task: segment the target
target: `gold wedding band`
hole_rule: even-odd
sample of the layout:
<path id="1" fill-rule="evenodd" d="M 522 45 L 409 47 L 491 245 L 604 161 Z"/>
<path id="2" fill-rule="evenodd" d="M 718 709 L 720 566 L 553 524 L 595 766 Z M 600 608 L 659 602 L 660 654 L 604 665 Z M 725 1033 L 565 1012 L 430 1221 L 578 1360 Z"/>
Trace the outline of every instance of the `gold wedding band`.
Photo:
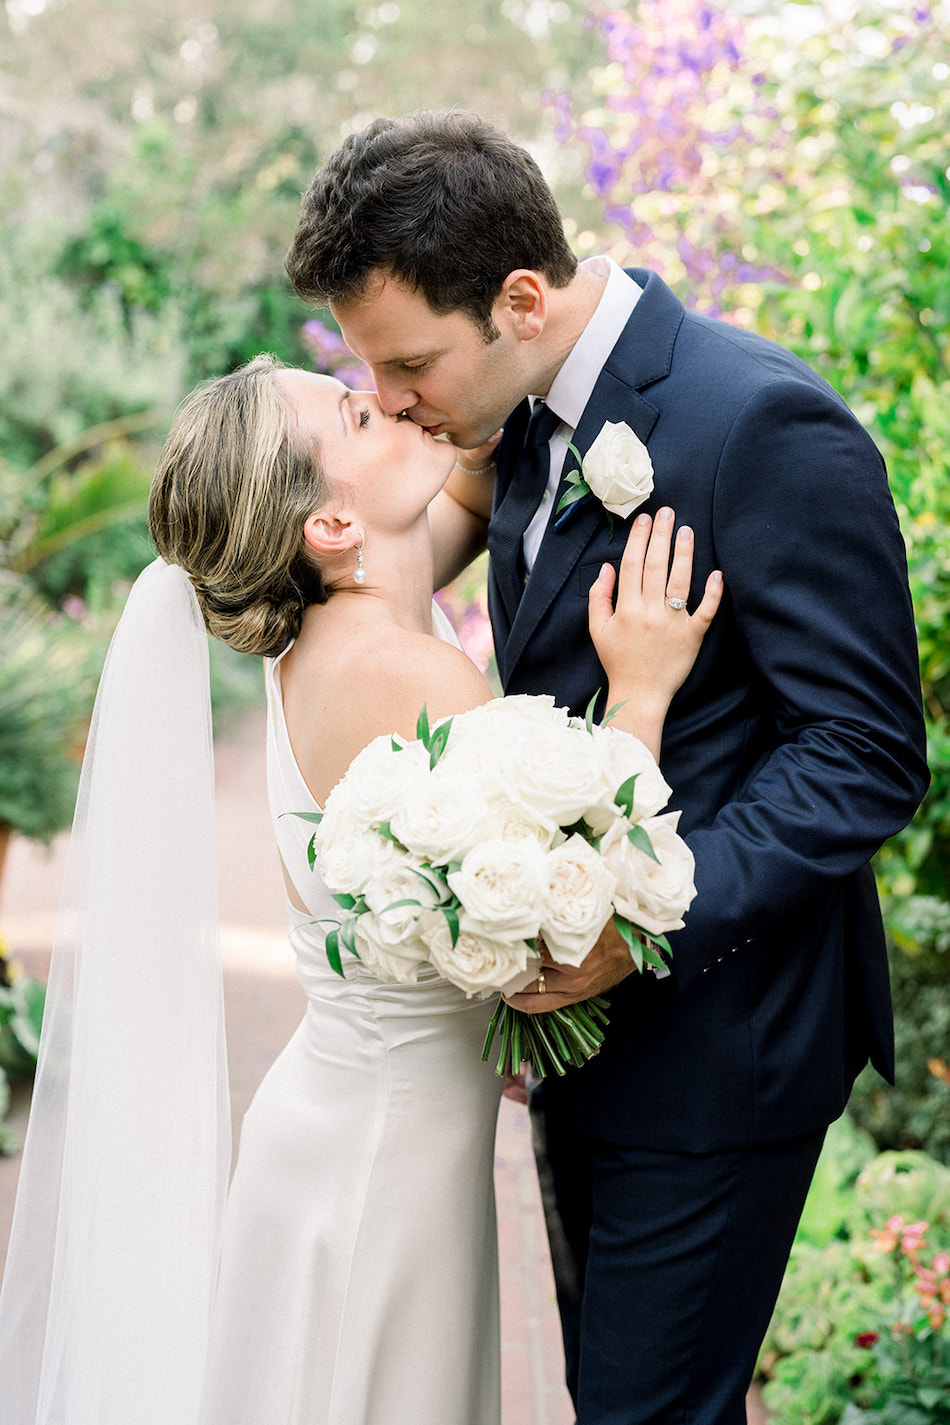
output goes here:
<path id="1" fill-rule="evenodd" d="M 545 977 L 543 969 L 539 969 L 537 978 L 538 980 L 538 994 L 542 995 L 546 993 L 546 988 Z"/>

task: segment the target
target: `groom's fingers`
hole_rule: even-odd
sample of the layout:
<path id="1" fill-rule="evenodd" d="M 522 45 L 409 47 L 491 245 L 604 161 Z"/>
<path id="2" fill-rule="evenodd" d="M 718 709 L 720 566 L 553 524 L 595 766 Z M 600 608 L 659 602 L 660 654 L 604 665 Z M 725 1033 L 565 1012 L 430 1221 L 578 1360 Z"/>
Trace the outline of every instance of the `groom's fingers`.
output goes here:
<path id="1" fill-rule="evenodd" d="M 564 1007 L 607 992 L 623 979 L 635 972 L 635 966 L 625 942 L 609 922 L 597 943 L 579 967 L 545 963 L 545 993 L 541 994 L 530 986 L 519 994 L 506 997 L 508 1003 L 524 1012 L 534 1014 Z"/>

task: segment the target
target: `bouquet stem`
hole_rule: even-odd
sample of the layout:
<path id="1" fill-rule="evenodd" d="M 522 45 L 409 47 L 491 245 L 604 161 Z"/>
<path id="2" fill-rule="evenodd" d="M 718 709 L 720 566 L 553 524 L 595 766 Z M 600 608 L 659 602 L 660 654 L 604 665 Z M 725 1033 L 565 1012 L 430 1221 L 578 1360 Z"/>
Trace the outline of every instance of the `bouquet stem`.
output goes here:
<path id="1" fill-rule="evenodd" d="M 544 1078 L 550 1071 L 563 1076 L 569 1064 L 578 1067 L 598 1053 L 604 1041 L 604 1028 L 608 1023 L 609 1001 L 602 995 L 584 1002 L 537 1014 L 526 1014 L 511 1007 L 504 999 L 500 999 L 488 1028 L 482 1054 L 482 1061 L 487 1063 L 496 1033 L 500 1035 L 500 1050 L 495 1072 L 499 1076 L 519 1073 L 522 1063 L 530 1064 L 539 1078 Z"/>

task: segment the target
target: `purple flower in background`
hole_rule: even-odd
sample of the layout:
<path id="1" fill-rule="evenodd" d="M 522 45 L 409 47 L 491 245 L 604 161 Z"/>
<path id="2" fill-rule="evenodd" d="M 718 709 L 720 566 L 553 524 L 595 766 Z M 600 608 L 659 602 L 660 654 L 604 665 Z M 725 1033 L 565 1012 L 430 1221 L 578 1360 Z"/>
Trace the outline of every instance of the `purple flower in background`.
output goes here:
<path id="1" fill-rule="evenodd" d="M 740 262 L 736 254 L 749 242 L 743 223 L 743 206 L 750 192 L 769 186 L 783 169 L 786 144 L 775 109 L 769 105 L 767 74 L 746 60 L 746 21 L 714 0 L 640 0 L 635 10 L 605 9 L 595 1 L 589 12 L 597 17 L 608 69 L 602 70 L 598 117 L 578 113 L 570 95 L 560 94 L 550 100 L 560 142 L 580 142 L 588 151 L 586 174 L 591 190 L 601 200 L 604 220 L 617 225 L 628 248 L 615 244 L 610 249 L 619 259 L 653 267 L 675 283 L 685 280 L 684 300 L 705 311 L 728 304 L 739 286 L 781 276 L 753 259 Z M 735 305 L 746 313 L 737 320 L 748 320 L 749 300 L 742 294 Z"/>
<path id="2" fill-rule="evenodd" d="M 311 318 L 302 326 L 301 333 L 304 344 L 310 355 L 316 371 L 334 376 L 352 389 L 363 390 L 374 390 L 374 384 L 371 371 L 348 347 L 340 334 L 316 318 Z"/>

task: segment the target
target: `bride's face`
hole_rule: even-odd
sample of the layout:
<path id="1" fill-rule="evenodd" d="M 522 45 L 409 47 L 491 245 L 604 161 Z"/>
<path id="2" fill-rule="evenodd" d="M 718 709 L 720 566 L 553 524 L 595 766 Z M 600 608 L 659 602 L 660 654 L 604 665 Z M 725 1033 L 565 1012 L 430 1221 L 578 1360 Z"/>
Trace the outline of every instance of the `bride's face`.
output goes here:
<path id="1" fill-rule="evenodd" d="M 320 462 L 331 488 L 346 492 L 366 520 L 381 519 L 400 524 L 421 514 L 442 487 L 455 462 L 455 449 L 444 441 L 438 441 L 407 417 L 387 415 L 374 392 L 354 392 L 332 377 L 286 368 L 277 377 L 290 400 L 302 439 L 317 443 Z"/>

